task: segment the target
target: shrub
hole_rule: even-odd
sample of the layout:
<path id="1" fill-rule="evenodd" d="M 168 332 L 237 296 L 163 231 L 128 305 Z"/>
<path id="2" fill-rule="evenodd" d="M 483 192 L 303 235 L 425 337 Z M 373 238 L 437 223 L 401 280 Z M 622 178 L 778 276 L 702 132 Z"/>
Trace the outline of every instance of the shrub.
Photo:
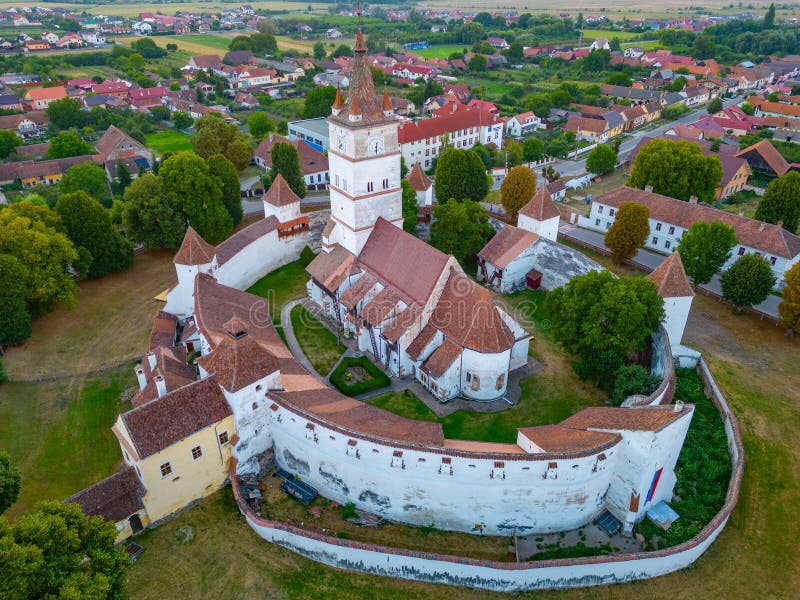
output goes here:
<path id="1" fill-rule="evenodd" d="M 343 393 L 349 396 L 355 396 L 385 387 L 389 386 L 391 382 L 388 376 L 386 375 L 366 357 L 345 357 L 331 374 L 330 379 L 331 384 Z M 347 381 L 345 376 L 349 368 L 359 366 L 365 370 L 370 377 L 366 379 L 352 384 Z"/>
<path id="2" fill-rule="evenodd" d="M 619 368 L 615 373 L 615 380 L 612 398 L 613 404 L 620 405 L 628 397 L 632 395 L 649 395 L 657 389 L 660 383 L 660 379 L 655 375 L 651 374 L 642 366 L 638 364 L 631 364 Z"/>

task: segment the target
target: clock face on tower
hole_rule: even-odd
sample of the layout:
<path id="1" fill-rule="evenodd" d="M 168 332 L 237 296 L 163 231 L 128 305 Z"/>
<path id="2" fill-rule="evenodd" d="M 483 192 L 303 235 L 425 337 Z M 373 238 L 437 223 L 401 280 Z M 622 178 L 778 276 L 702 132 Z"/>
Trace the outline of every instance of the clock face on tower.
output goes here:
<path id="1" fill-rule="evenodd" d="M 368 138 L 368 143 L 367 147 L 368 149 L 368 153 L 376 155 L 382 153 L 384 149 L 384 144 L 383 137 L 376 136 Z"/>
<path id="2" fill-rule="evenodd" d="M 342 153 L 345 149 L 346 143 L 346 138 L 343 132 L 338 132 L 337 135 L 337 150 L 341 151 Z"/>

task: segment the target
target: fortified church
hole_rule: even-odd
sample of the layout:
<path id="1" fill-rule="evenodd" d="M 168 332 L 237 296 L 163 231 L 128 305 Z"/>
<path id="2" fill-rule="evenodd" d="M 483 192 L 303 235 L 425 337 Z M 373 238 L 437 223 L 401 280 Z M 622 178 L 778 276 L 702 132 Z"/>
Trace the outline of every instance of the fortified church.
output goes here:
<path id="1" fill-rule="evenodd" d="M 214 248 L 190 228 L 175 259 L 177 279 L 153 325 L 148 348 L 136 370 L 140 388 L 129 411 L 119 416 L 113 428 L 124 458 L 121 471 L 72 497 L 88 512 L 116 521 L 120 540 L 169 516 L 222 487 L 235 474 L 254 474 L 278 466 L 330 499 L 358 507 L 392 521 L 501 535 L 568 530 L 585 525 L 607 510 L 628 533 L 653 505 L 672 498 L 675 465 L 693 413 L 693 406 L 671 405 L 674 380 L 667 374 L 657 393 L 626 408 L 595 407 L 584 409 L 558 424 L 527 427 L 520 422 L 515 443 L 488 443 L 445 438 L 441 424 L 407 419 L 339 393 L 303 368 L 283 343 L 272 324 L 266 300 L 243 291 L 268 272 L 297 258 L 309 235 L 298 199 L 279 176 L 264 197 L 265 217 Z M 366 61 L 366 47 L 359 27 L 350 93 L 345 101 L 338 94 L 330 118 L 331 217 L 323 235 L 323 249 L 309 266 L 309 294 L 335 322 L 357 337 L 359 346 L 398 377 L 415 377 L 437 397 L 495 398 L 504 394 L 510 371 L 526 363 L 530 336 L 518 323 L 493 303 L 487 289 L 469 280 L 455 260 L 401 230 L 400 152 L 387 96 L 376 95 Z M 686 294 L 685 275 L 679 261 L 652 275 L 662 293 Z M 669 331 L 681 333 L 686 317 L 679 317 Z M 666 344 L 664 362 L 672 360 Z"/>

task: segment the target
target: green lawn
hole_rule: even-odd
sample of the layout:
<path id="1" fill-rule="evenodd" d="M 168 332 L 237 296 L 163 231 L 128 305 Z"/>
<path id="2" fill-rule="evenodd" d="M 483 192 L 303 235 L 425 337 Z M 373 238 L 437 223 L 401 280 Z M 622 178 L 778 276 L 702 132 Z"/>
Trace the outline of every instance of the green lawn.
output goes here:
<path id="1" fill-rule="evenodd" d="M 583 40 L 588 43 L 590 43 L 598 38 L 605 38 L 609 40 L 616 37 L 622 42 L 633 40 L 639 37 L 642 34 L 638 33 L 625 31 L 613 31 L 598 29 L 583 29 Z"/>
<path id="2" fill-rule="evenodd" d="M 280 313 L 282 306 L 291 300 L 301 298 L 306 295 L 306 284 L 310 278 L 305 269 L 305 265 L 301 260 L 297 260 L 271 272 L 246 291 L 250 293 L 266 298 L 268 302 L 273 323 L 280 323 Z"/>
<path id="3" fill-rule="evenodd" d="M 120 394 L 126 388 L 136 384 L 131 364 L 100 375 L 42 383 L 8 383 L 0 387 L 0 449 L 9 451 L 22 470 L 22 488 L 18 502 L 8 510 L 8 516 L 13 517 L 30 510 L 37 501 L 47 499 L 61 500 L 111 474 L 122 459 L 118 443 L 110 429 L 119 413 L 130 406 L 120 404 Z"/>
<path id="4" fill-rule="evenodd" d="M 225 52 L 227 51 L 231 41 L 231 37 L 225 37 L 221 35 L 212 33 L 200 33 L 198 34 L 176 35 L 171 37 L 170 41 L 181 42 L 186 42 L 193 44 L 205 46 Z"/>
<path id="5" fill-rule="evenodd" d="M 435 58 L 446 59 L 453 53 L 457 52 L 462 53 L 466 50 L 470 50 L 470 45 L 466 44 L 452 44 L 448 45 L 432 46 L 423 50 L 408 50 L 408 53 L 417 54 L 425 58 Z"/>
<path id="6" fill-rule="evenodd" d="M 349 396 L 356 396 L 387 387 L 391 382 L 390 378 L 365 356 L 355 357 L 350 356 L 344 358 L 330 375 L 330 383 L 342 393 Z"/>
<path id="7" fill-rule="evenodd" d="M 373 405 L 388 411 L 405 417 L 411 419 L 423 421 L 439 421 L 439 418 L 414 394 L 408 390 L 404 390 L 399 392 L 388 392 L 369 398 L 366 402 Z"/>
<path id="8" fill-rule="evenodd" d="M 293 308 L 291 312 L 291 320 L 293 329 L 298 342 L 316 370 L 324 377 L 329 373 L 345 350 L 345 346 L 339 343 L 335 335 L 325 327 L 309 312 L 303 306 L 299 305 Z"/>
<path id="9" fill-rule="evenodd" d="M 157 155 L 162 155 L 167 152 L 173 153 L 186 150 L 192 150 L 191 137 L 189 134 L 172 129 L 151 134 L 145 135 L 145 145 L 150 148 L 156 151 Z"/>

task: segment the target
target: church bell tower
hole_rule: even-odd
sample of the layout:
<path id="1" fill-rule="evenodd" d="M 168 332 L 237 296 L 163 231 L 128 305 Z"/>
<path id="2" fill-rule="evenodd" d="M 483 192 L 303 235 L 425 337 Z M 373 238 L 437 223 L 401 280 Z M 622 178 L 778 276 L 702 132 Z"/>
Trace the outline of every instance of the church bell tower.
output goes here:
<path id="1" fill-rule="evenodd" d="M 329 253 L 337 243 L 356 256 L 360 253 L 380 216 L 402 229 L 402 201 L 400 149 L 398 139 L 399 123 L 396 119 L 387 92 L 381 98 L 376 93 L 367 60 L 367 50 L 361 30 L 359 10 L 359 24 L 354 51 L 354 63 L 348 95 L 344 102 L 338 88 L 331 114 L 328 118 L 330 146 L 328 152 L 330 180 L 331 217 L 323 233 L 322 248 Z"/>

